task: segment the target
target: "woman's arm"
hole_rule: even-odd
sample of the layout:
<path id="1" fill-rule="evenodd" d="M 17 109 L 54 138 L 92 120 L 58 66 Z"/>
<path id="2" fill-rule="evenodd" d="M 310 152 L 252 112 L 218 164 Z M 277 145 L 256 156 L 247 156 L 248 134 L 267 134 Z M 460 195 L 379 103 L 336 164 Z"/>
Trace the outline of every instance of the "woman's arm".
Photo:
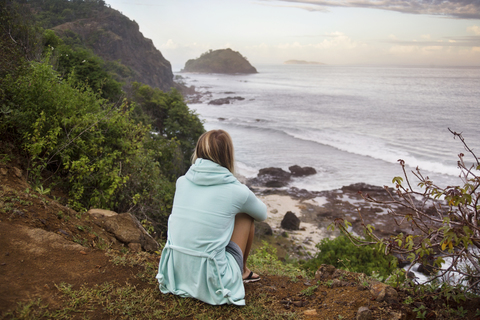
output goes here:
<path id="1" fill-rule="evenodd" d="M 245 212 L 256 220 L 259 221 L 264 221 L 267 217 L 267 208 L 265 204 L 255 196 L 255 194 L 249 190 L 248 191 L 248 196 L 240 211 L 241 212 Z"/>

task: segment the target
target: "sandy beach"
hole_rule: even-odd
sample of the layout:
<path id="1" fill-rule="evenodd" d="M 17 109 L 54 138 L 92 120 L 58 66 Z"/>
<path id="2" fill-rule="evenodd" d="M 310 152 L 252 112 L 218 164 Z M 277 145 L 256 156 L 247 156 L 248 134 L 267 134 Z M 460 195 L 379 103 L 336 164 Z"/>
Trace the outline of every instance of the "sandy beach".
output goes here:
<path id="1" fill-rule="evenodd" d="M 286 231 L 294 247 L 302 246 L 304 252 L 313 256 L 317 251 L 316 244 L 326 237 L 334 238 L 333 233 L 326 230 L 325 226 L 320 226 L 316 223 L 307 222 L 306 212 L 313 206 L 320 208 L 327 202 L 325 197 L 319 197 L 314 199 L 304 200 L 294 199 L 287 195 L 271 194 L 269 195 L 258 195 L 258 198 L 262 200 L 267 206 L 268 213 L 268 217 L 266 221 L 272 228 L 274 235 L 280 235 Z M 285 215 L 289 211 L 293 212 L 300 220 L 300 230 L 284 230 L 281 226 L 281 222 Z"/>

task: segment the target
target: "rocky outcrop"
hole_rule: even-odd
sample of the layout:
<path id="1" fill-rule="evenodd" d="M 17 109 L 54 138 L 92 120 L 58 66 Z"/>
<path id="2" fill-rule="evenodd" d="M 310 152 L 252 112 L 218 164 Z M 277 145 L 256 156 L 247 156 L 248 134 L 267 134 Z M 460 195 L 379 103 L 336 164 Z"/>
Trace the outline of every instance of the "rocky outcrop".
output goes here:
<path id="1" fill-rule="evenodd" d="M 128 213 L 117 214 L 114 212 L 106 210 L 92 209 L 87 213 L 95 218 L 94 222 L 108 232 L 114 235 L 117 240 L 126 245 L 133 251 L 140 251 L 143 249 L 146 251 L 154 251 L 158 249 L 159 245 L 145 230 L 135 217 Z"/>
<path id="2" fill-rule="evenodd" d="M 277 167 L 271 167 L 260 169 L 258 174 L 256 178 L 249 179 L 247 182 L 248 185 L 255 186 L 260 186 L 270 188 L 279 188 L 286 187 L 290 181 L 291 177 L 299 177 L 311 175 L 318 173 L 313 167 L 301 167 L 297 165 L 289 166 L 289 172 Z M 306 190 L 302 190 L 302 196 L 299 195 L 295 197 L 307 197 L 307 193 L 309 197 L 314 197 Z M 294 191 L 299 189 L 292 188 Z"/>
<path id="3" fill-rule="evenodd" d="M 213 51 L 211 50 L 202 54 L 198 59 L 191 59 L 187 61 L 182 72 L 218 73 L 227 74 L 248 74 L 257 73 L 257 70 L 248 61 L 248 60 L 239 53 L 229 48 L 227 49 L 222 49 Z"/>
<path id="4" fill-rule="evenodd" d="M 228 96 L 230 97 L 216 99 L 209 101 L 208 104 L 213 105 L 217 105 L 230 104 L 232 100 L 233 101 L 236 100 L 240 101 L 245 100 L 245 98 L 238 96 L 232 97 Z"/>
<path id="5" fill-rule="evenodd" d="M 77 37 L 89 48 L 96 54 L 107 61 L 117 61 L 133 71 L 132 81 L 138 81 L 168 92 L 174 85 L 171 65 L 155 47 L 152 40 L 145 38 L 140 31 L 137 23 L 131 20 L 116 10 L 109 8 L 104 8 L 100 14 L 88 19 L 82 19 L 62 24 L 52 28 L 61 38 L 72 37 Z"/>
<path id="6" fill-rule="evenodd" d="M 285 187 L 288 183 L 290 181 L 291 173 L 287 172 L 280 168 L 272 167 L 264 168 L 259 171 L 256 178 L 250 179 L 247 183 L 251 185 L 263 186 L 271 188 L 278 188 Z"/>
<path id="7" fill-rule="evenodd" d="M 317 173 L 317 171 L 312 167 L 301 167 L 297 165 L 293 165 L 295 166 L 290 166 L 289 169 L 292 174 L 292 176 L 304 176 L 313 175 Z"/>

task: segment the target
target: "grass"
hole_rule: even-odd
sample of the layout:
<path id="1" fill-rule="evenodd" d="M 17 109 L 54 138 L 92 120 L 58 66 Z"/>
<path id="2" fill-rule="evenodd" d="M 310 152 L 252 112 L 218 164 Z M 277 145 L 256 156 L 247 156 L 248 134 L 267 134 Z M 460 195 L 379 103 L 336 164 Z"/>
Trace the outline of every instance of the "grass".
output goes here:
<path id="1" fill-rule="evenodd" d="M 7 319 L 86 319 L 97 318 L 101 315 L 106 318 L 123 319 L 172 319 L 189 317 L 195 319 L 298 319 L 302 316 L 293 312 L 279 311 L 273 308 L 274 302 L 273 298 L 265 294 L 256 294 L 243 308 L 231 305 L 212 306 L 191 298 L 183 298 L 170 294 L 165 295 L 160 292 L 155 278 L 157 271 L 157 256 L 145 252 L 121 254 L 107 249 L 106 253 L 113 264 L 132 267 L 143 266 L 136 277 L 146 283 L 146 287 L 140 288 L 129 283 L 121 285 L 116 282 L 107 282 L 90 286 L 84 285 L 77 289 L 73 289 L 69 283 L 60 283 L 56 287 L 60 294 L 60 305 L 56 308 L 51 307 L 39 300 L 33 300 L 28 303 L 18 305 L 15 311 L 3 314 L 0 317 Z M 249 257 L 249 265 L 260 272 L 272 275 L 295 277 L 304 273 L 297 268 L 288 264 L 284 264 L 276 258 L 274 248 L 265 244 Z"/>

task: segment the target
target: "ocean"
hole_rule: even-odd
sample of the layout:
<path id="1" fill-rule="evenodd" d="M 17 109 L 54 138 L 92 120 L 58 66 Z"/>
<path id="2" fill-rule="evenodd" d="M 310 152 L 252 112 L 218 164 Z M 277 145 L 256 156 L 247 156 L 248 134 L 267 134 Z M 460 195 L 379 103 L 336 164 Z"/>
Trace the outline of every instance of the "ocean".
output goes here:
<path id="1" fill-rule="evenodd" d="M 480 156 L 480 68 L 400 67 L 296 65 L 257 65 L 258 74 L 235 75 L 179 73 L 188 87 L 192 85 L 205 94 L 203 103 L 189 103 L 189 107 L 198 113 L 207 130 L 222 129 L 229 132 L 234 142 L 237 172 L 247 177 L 254 177 L 262 167 L 280 167 L 288 171 L 288 167 L 294 165 L 314 167 L 317 171 L 316 175 L 292 179 L 290 186 L 315 191 L 331 190 L 359 182 L 380 186 L 393 186 L 392 178 L 403 174 L 398 159 L 404 159 L 409 171 L 418 168 L 440 186 L 461 184 L 457 167 L 458 153 L 464 153 L 471 164 L 474 160 L 465 150 L 459 139 L 454 139 L 448 128 L 462 133 L 468 145 Z M 208 105 L 209 100 L 238 96 L 246 99 L 222 105 Z M 417 180 L 411 176 L 415 185 Z"/>

